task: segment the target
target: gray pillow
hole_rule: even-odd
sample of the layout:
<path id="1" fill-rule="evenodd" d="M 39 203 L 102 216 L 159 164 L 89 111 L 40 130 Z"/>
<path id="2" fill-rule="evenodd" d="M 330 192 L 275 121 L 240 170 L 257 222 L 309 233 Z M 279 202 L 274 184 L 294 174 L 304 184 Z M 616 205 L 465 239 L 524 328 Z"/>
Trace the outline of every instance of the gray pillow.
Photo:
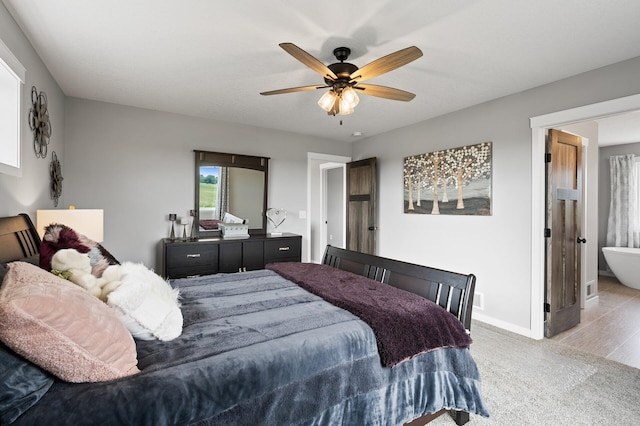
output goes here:
<path id="1" fill-rule="evenodd" d="M 16 354 L 0 342 L 0 424 L 6 425 L 10 424 L 31 407 L 36 404 L 49 389 L 54 382 L 54 378 L 33 364 Z"/>

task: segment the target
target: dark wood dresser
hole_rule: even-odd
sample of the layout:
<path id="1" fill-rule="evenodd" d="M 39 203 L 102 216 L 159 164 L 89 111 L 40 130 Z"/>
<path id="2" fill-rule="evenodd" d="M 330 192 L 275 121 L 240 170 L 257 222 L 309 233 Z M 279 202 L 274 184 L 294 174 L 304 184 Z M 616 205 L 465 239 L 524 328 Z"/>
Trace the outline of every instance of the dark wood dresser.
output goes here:
<path id="1" fill-rule="evenodd" d="M 289 233 L 285 233 L 277 236 L 268 234 L 262 235 L 253 235 L 245 239 L 210 238 L 197 240 L 171 240 L 167 238 L 162 240 L 163 264 L 163 276 L 167 278 L 179 278 L 220 273 L 226 273 L 262 269 L 266 263 L 295 261 L 293 262 L 301 262 L 301 252 L 302 236 Z"/>

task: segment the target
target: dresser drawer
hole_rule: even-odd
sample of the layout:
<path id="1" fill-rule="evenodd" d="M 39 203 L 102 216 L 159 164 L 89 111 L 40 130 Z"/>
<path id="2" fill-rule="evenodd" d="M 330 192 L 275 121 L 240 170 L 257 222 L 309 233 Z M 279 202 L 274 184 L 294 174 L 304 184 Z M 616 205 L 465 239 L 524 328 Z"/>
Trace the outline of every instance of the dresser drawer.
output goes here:
<path id="1" fill-rule="evenodd" d="M 217 244 L 189 243 L 171 243 L 165 245 L 165 275 L 170 278 L 175 278 L 199 275 L 213 274 L 218 272 L 218 257 L 219 247 Z"/>
<path id="2" fill-rule="evenodd" d="M 218 272 L 216 264 L 212 264 L 208 265 L 204 265 L 187 267 L 171 267 L 166 268 L 166 278 L 184 278 L 215 274 Z"/>
<path id="3" fill-rule="evenodd" d="M 264 255 L 265 263 L 273 262 L 292 261 L 301 261 L 301 237 L 296 238 L 278 238 L 266 239 L 264 245 Z"/>

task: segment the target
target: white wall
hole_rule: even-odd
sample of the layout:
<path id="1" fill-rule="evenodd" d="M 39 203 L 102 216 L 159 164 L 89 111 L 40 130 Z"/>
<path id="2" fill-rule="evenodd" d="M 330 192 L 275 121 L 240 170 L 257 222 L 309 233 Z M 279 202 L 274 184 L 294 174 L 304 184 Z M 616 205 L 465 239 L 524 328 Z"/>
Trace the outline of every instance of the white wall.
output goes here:
<path id="1" fill-rule="evenodd" d="M 384 256 L 477 275 L 477 291 L 484 294 L 484 310 L 474 309 L 476 317 L 523 334 L 531 334 L 532 217 L 531 147 L 532 135 L 529 121 L 531 117 L 640 93 L 640 57 L 618 64 L 419 123 L 381 135 L 354 142 L 353 160 L 377 156 L 379 171 L 379 253 Z M 404 215 L 402 207 L 402 161 L 405 156 L 493 140 L 493 180 L 492 217 L 458 216 Z"/>
<path id="2" fill-rule="evenodd" d="M 344 240 L 345 236 L 344 228 L 345 224 L 345 219 L 344 215 L 345 209 L 344 179 L 345 171 L 345 167 L 326 168 L 326 209 L 327 213 L 326 240 L 328 244 L 341 248 L 345 248 Z"/>
<path id="3" fill-rule="evenodd" d="M 21 151 L 22 167 L 22 176 L 18 177 L 0 173 L 0 216 L 9 216 L 24 212 L 29 214 L 35 223 L 35 210 L 43 208 L 54 208 L 49 193 L 49 167 L 52 151 L 56 151 L 57 156 L 62 165 L 63 177 L 65 172 L 64 150 L 63 143 L 65 139 L 64 112 L 65 99 L 59 87 L 46 68 L 3 4 L 0 1 L 0 38 L 7 46 L 26 69 L 26 80 L 22 92 L 22 122 L 21 133 L 22 147 Z M 44 91 L 47 95 L 52 131 L 47 157 L 43 159 L 36 158 L 33 147 L 33 136 L 28 124 L 28 114 L 31 107 L 31 86 L 36 86 L 38 92 Z M 59 202 L 63 204 L 66 191 L 65 182 L 63 182 L 63 192 Z"/>
<path id="4" fill-rule="evenodd" d="M 298 218 L 298 212 L 307 208 L 307 155 L 309 151 L 341 155 L 350 154 L 351 146 L 347 144 L 300 135 L 214 121 L 74 98 L 67 98 L 66 119 L 67 138 L 65 142 L 66 158 L 65 170 L 66 202 L 81 208 L 103 208 L 105 219 L 105 246 L 119 260 L 140 261 L 159 270 L 161 264 L 159 240 L 169 234 L 168 213 L 175 213 L 184 217 L 194 205 L 194 149 L 272 157 L 269 164 L 269 206 L 284 208 L 289 213 L 281 231 L 299 233 L 306 241 L 306 221 Z M 308 255 L 303 249 L 303 259 Z"/>

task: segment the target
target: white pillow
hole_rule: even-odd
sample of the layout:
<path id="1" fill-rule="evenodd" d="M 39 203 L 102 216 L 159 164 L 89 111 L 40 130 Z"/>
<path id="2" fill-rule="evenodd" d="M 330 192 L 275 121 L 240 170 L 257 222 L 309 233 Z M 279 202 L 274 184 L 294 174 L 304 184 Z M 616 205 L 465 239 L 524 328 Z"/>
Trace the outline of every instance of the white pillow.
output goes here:
<path id="1" fill-rule="evenodd" d="M 124 262 L 118 266 L 113 266 L 109 268 L 118 268 L 120 285 L 107 295 L 107 304 L 112 307 L 116 314 L 135 338 L 146 340 L 151 340 L 155 338 L 164 341 L 172 340 L 182 334 L 183 319 L 180 307 L 178 289 L 173 289 L 169 283 L 143 265 L 130 262 Z"/>

